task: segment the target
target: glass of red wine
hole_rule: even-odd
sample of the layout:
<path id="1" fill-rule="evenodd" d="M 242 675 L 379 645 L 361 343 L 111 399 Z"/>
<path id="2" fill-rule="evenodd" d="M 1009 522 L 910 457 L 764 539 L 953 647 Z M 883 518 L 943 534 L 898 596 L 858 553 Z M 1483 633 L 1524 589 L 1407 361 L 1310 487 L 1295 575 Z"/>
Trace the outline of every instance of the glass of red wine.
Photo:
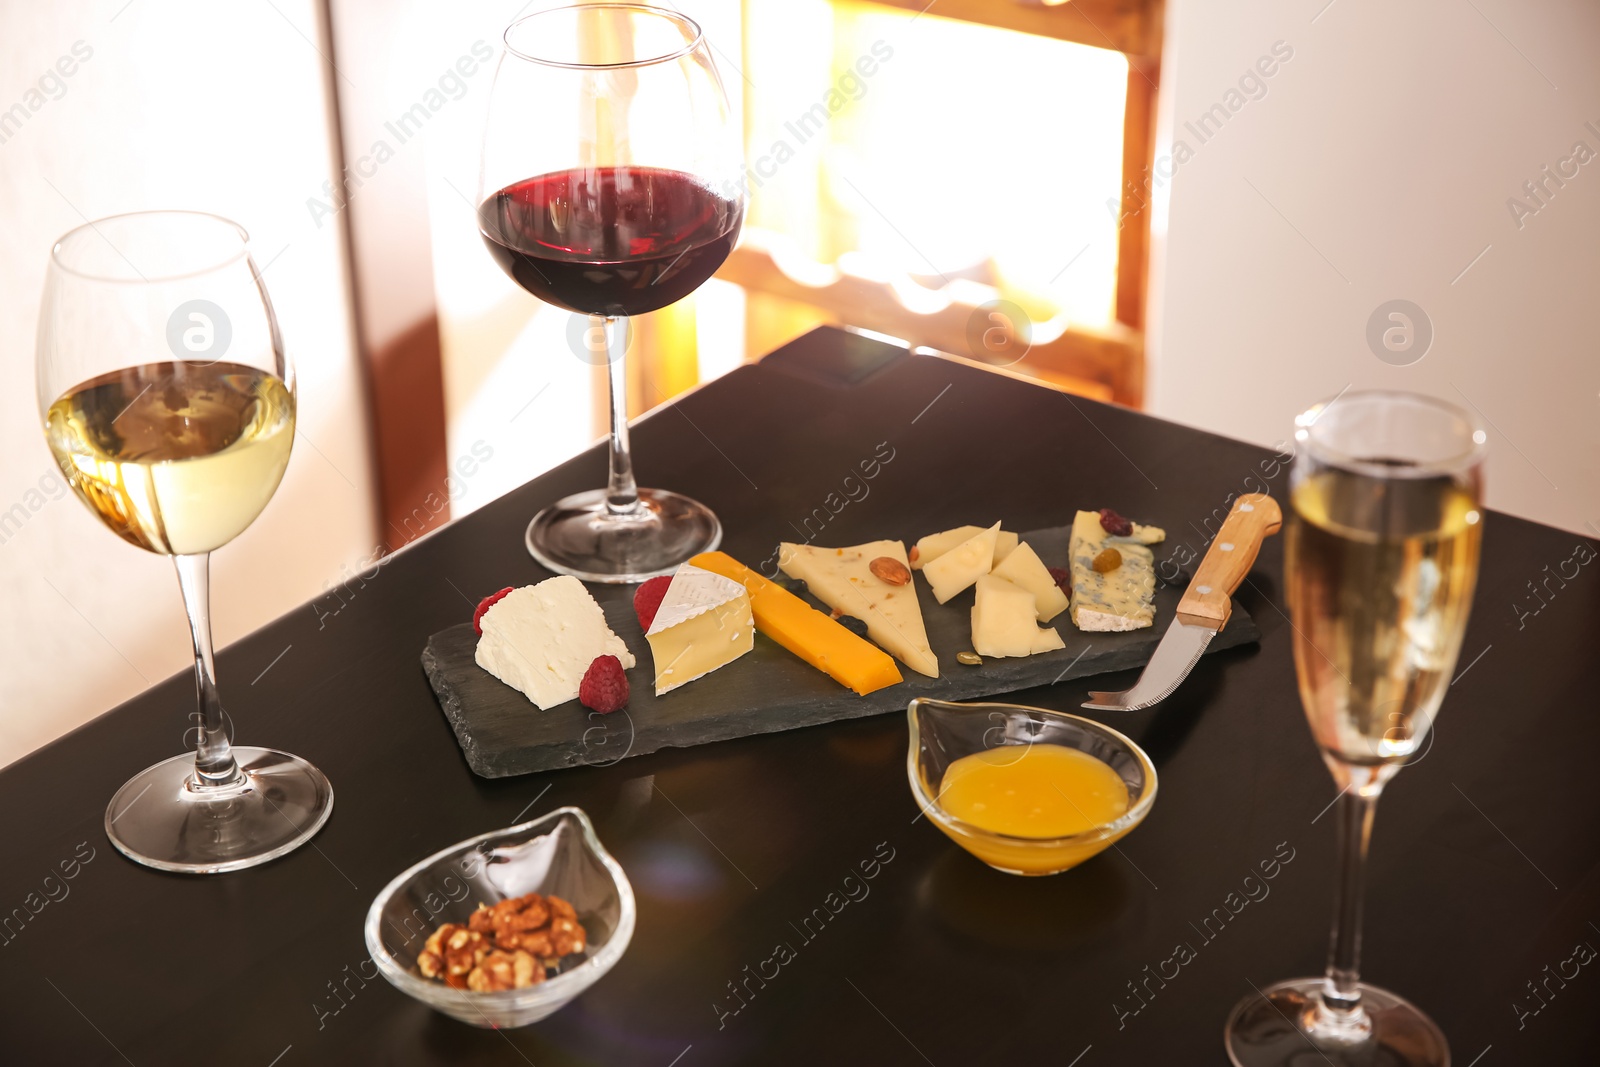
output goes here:
<path id="1" fill-rule="evenodd" d="M 595 4 L 554 8 L 522 18 L 508 27 L 491 97 L 480 172 L 478 222 L 493 257 L 519 285 L 548 303 L 588 317 L 584 357 L 608 363 L 611 422 L 609 485 L 564 498 L 534 516 L 525 536 L 530 554 L 552 571 L 598 582 L 635 582 L 670 572 L 692 556 L 720 544 L 721 524 L 708 507 L 679 493 L 637 487 L 629 444 L 624 361 L 628 317 L 660 309 L 690 294 L 723 263 L 736 241 L 745 211 L 741 138 L 700 26 L 676 11 L 636 4 Z"/>

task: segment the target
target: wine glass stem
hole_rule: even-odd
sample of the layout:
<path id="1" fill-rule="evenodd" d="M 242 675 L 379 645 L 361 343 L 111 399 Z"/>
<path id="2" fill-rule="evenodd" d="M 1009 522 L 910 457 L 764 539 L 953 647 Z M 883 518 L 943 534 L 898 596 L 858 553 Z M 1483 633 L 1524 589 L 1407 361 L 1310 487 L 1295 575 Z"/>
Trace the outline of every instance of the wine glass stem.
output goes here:
<path id="1" fill-rule="evenodd" d="M 209 553 L 173 556 L 191 632 L 195 657 L 195 673 L 200 722 L 196 747 L 196 783 L 199 788 L 228 786 L 237 782 L 241 775 L 232 754 L 230 732 L 216 687 L 209 608 Z"/>
<path id="2" fill-rule="evenodd" d="M 606 505 L 611 515 L 619 517 L 634 515 L 639 509 L 638 491 L 633 471 L 629 436 L 625 355 L 627 344 L 627 322 L 625 318 L 591 315 L 591 328 L 602 330 L 606 345 L 610 410 L 610 470 Z"/>
<path id="3" fill-rule="evenodd" d="M 1323 989 L 1323 1004 L 1336 1020 L 1353 1020 L 1362 1012 L 1359 977 L 1365 869 L 1378 794 L 1376 786 L 1359 787 L 1351 784 L 1337 800 L 1337 832 L 1339 840 L 1339 878 L 1336 888 L 1334 920 L 1330 938 L 1330 949 Z"/>

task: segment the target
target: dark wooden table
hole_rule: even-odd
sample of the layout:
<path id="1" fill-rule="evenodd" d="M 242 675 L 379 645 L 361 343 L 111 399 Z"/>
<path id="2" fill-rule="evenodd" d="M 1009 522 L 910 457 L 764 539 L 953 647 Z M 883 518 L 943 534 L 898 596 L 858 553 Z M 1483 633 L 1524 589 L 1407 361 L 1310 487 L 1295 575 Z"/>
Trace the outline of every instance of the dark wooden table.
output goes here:
<path id="1" fill-rule="evenodd" d="M 0 1064 L 586 1064 L 697 1067 L 718 1064 L 1153 1065 L 1226 1063 L 1219 1036 L 1229 1008 L 1255 985 L 1321 970 L 1331 903 L 1334 786 L 1316 755 L 1297 700 L 1282 590 L 1280 538 L 1270 542 L 1241 598 L 1265 633 L 1261 645 L 1206 657 L 1185 686 L 1157 709 L 1110 719 L 1147 747 L 1161 774 L 1161 796 L 1145 825 L 1114 850 L 1057 879 L 1018 879 L 984 869 L 917 816 L 905 779 L 906 724 L 899 714 L 628 759 L 613 765 L 486 782 L 469 773 L 417 662 L 427 635 L 467 617 L 478 595 L 544 577 L 521 546 L 527 518 L 554 498 L 603 483 L 605 456 L 596 448 L 401 553 L 341 598 L 297 610 L 221 653 L 219 675 L 241 742 L 278 745 L 315 761 L 335 783 L 336 811 L 313 845 L 257 870 L 203 879 L 152 873 L 115 854 L 101 829 L 106 800 L 132 772 L 180 750 L 193 699 L 189 675 L 178 675 L 2 773 Z M 1600 963 L 1583 963 L 1600 944 L 1599 581 L 1588 541 L 1496 512 L 1487 521 L 1482 575 L 1459 670 L 1430 749 L 1394 783 L 1376 821 L 1366 925 L 1365 975 L 1419 1003 L 1448 1033 L 1458 1067 L 1600 1063 Z M 1064 521 L 1080 505 L 1192 514 L 1198 527 L 1170 532 L 1202 550 L 1204 519 L 1236 492 L 1286 484 L 1269 451 L 826 329 L 654 413 L 635 429 L 642 480 L 690 492 L 719 512 L 734 556 L 759 561 L 883 442 L 893 451 L 864 497 L 833 514 L 819 544 L 907 536 L 999 515 L 1018 530 Z M 634 943 L 612 974 L 556 1017 L 518 1032 L 478 1031 L 432 1013 L 371 976 L 360 927 L 371 898 L 400 868 L 449 843 L 567 803 L 584 807 L 636 886 L 640 914 Z M 1085 685 L 1022 692 L 1021 702 L 1073 709 Z M 877 878 L 845 884 L 860 862 L 878 858 Z M 1271 882 L 1245 880 L 1274 856 L 1282 862 Z M 826 925 L 801 920 L 843 898 Z"/>

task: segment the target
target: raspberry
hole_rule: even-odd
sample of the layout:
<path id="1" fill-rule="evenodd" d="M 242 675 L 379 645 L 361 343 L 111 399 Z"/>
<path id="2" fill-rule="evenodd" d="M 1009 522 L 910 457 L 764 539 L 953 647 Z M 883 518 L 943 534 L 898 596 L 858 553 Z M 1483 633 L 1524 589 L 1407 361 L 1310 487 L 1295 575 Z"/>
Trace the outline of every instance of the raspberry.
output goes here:
<path id="1" fill-rule="evenodd" d="M 1133 523 L 1110 508 L 1102 508 L 1099 513 L 1101 526 L 1108 533 L 1115 536 L 1131 536 L 1133 529 Z"/>
<path id="2" fill-rule="evenodd" d="M 1048 567 L 1048 571 L 1051 577 L 1062 591 L 1069 594 L 1071 593 L 1071 577 L 1069 571 L 1061 568 L 1053 567 Z"/>
<path id="3" fill-rule="evenodd" d="M 580 703 L 596 712 L 609 713 L 620 709 L 627 704 L 630 692 L 628 680 L 617 657 L 607 654 L 595 658 L 588 668 L 580 684 L 579 697 Z"/>
<path id="4" fill-rule="evenodd" d="M 659 576 L 648 580 L 640 585 L 635 594 L 633 604 L 642 630 L 648 632 L 670 585 L 672 580 L 671 576 Z"/>
<path id="5" fill-rule="evenodd" d="M 472 620 L 475 633 L 480 636 L 482 635 L 481 620 L 485 613 L 500 600 L 513 591 L 513 587 L 506 587 L 480 600 L 474 612 Z"/>

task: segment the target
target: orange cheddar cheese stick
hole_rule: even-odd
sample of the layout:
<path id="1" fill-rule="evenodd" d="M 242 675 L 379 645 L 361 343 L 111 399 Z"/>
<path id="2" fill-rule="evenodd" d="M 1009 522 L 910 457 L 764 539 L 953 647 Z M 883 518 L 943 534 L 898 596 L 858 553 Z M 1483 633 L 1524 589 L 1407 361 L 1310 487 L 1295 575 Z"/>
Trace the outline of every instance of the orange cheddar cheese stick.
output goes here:
<path id="1" fill-rule="evenodd" d="M 690 563 L 743 584 L 749 596 L 756 628 L 791 652 L 861 696 L 903 681 L 897 665 L 887 653 L 855 634 L 825 614 L 813 608 L 787 590 L 721 552 L 698 554 Z"/>

